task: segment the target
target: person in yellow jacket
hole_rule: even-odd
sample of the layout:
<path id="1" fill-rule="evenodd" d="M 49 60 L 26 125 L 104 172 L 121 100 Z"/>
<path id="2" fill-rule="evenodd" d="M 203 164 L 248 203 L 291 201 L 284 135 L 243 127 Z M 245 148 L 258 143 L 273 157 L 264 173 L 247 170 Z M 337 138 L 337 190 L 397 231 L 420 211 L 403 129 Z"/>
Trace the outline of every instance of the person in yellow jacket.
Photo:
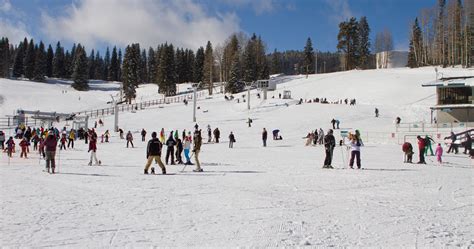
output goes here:
<path id="1" fill-rule="evenodd" d="M 71 146 L 73 148 L 74 148 L 75 132 L 74 128 L 73 130 L 72 128 L 69 133 L 68 140 L 68 144 L 67 148 L 69 148 Z"/>

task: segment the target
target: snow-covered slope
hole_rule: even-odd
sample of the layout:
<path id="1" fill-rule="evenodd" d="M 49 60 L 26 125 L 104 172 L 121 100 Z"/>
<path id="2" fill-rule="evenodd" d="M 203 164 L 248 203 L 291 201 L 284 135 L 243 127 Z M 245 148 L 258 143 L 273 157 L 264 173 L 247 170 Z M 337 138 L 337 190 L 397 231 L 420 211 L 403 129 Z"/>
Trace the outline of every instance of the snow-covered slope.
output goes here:
<path id="1" fill-rule="evenodd" d="M 174 246 L 233 247 L 238 246 L 261 247 L 436 247 L 473 246 L 473 162 L 464 155 L 445 154 L 443 165 L 437 165 L 435 157 L 427 157 L 428 165 L 404 164 L 400 145 L 370 139 L 362 149 L 362 170 L 347 170 L 348 151 L 343 147 L 336 147 L 333 163 L 335 170 L 321 170 L 325 150 L 320 146 L 305 147 L 303 136 L 317 128 L 329 129 L 332 117 L 341 120 L 341 128 L 359 129 L 364 133 L 389 135 L 394 130 L 393 121 L 397 115 L 407 122 L 428 119 L 428 106 L 434 103 L 434 90 L 420 85 L 434 79 L 434 68 L 355 71 L 320 75 L 296 76 L 294 80 L 279 85 L 266 101 L 256 98 L 256 90 L 252 92 L 250 112 L 240 93 L 234 96 L 241 101 L 226 101 L 220 94 L 198 102 L 197 120 L 207 142 L 206 126 L 217 127 L 221 130 L 221 143 L 207 143 L 203 145 L 200 157 L 205 173 L 192 173 L 192 166 L 167 166 L 168 176 L 143 175 L 146 143 L 140 141 L 138 132 L 144 127 L 150 133 L 164 128 L 168 133 L 172 130 L 193 130 L 192 105 L 172 104 L 120 115 L 120 128 L 134 132 L 136 148 L 127 148 L 114 132 L 110 143 L 98 143 L 98 156 L 104 165 L 95 167 L 86 166 L 89 159 L 85 142 L 78 141 L 75 149 L 58 152 L 59 175 L 43 174 L 44 163 L 35 153 L 28 159 L 20 159 L 18 153 L 10 160 L 2 153 L 0 163 L 0 247 L 161 247 Z M 69 112 L 100 106 L 107 100 L 111 91 L 95 91 L 79 93 L 64 85 L 40 84 L 0 79 L 0 93 L 4 98 L 2 113 L 11 114 L 16 107 L 57 110 Z M 291 90 L 294 99 L 324 97 L 331 101 L 348 98 L 357 98 L 357 106 L 307 103 L 295 106 L 295 100 L 280 100 L 277 95 L 284 90 Z M 266 149 L 261 146 L 261 130 L 281 129 L 282 141 L 269 141 Z M 156 86 L 145 86 L 139 90 L 139 97 L 156 94 Z M 113 127 L 113 117 L 105 117 L 105 126 L 97 128 L 99 135 Z M 445 75 L 473 74 L 471 70 L 445 69 Z M 228 135 L 232 130 L 237 140 L 233 149 L 228 149 Z M 81 93 L 81 103 L 69 101 L 67 94 L 74 96 Z M 380 108 L 381 118 L 374 118 L 374 107 Z M 250 129 L 246 122 L 249 116 L 254 121 Z M 66 87 L 67 93 L 60 93 Z"/>

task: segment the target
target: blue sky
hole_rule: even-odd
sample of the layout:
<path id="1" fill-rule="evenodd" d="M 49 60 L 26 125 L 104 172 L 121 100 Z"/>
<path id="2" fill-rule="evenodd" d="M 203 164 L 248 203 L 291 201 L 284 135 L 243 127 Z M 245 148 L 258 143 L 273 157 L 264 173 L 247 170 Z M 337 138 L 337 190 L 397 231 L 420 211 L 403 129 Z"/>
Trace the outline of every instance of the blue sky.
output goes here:
<path id="1" fill-rule="evenodd" d="M 84 0 L 0 0 L 0 36 L 8 36 L 15 41 L 25 36 L 51 43 L 61 40 L 63 44 L 69 45 L 76 41 L 85 44 L 87 49 L 98 48 L 102 50 L 106 46 L 116 45 L 122 47 L 131 42 L 140 42 L 144 47 L 155 46 L 162 42 L 172 42 L 181 47 L 195 48 L 205 44 L 208 39 L 215 44 L 223 43 L 232 32 L 257 33 L 266 41 L 269 52 L 276 48 L 280 51 L 290 49 L 303 49 L 307 36 L 312 39 L 314 48 L 324 51 L 336 51 L 338 23 L 352 16 L 367 16 L 372 31 L 370 36 L 375 38 L 375 33 L 387 28 L 393 33 L 395 49 L 404 49 L 408 48 L 408 30 L 410 23 L 419 13 L 422 8 L 435 6 L 436 0 L 219 0 Z"/>

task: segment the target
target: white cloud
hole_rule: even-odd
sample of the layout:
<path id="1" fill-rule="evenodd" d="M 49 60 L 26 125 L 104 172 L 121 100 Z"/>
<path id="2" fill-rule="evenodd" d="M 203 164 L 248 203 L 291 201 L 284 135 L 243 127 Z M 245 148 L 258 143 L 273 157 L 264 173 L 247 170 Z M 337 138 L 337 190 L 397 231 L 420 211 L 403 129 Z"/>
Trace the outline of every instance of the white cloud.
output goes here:
<path id="1" fill-rule="evenodd" d="M 53 17 L 46 13 L 42 13 L 43 32 L 53 40 L 65 40 L 82 43 L 88 47 L 92 47 L 103 42 L 113 45 L 123 46 L 135 42 L 139 42 L 143 48 L 157 45 L 164 42 L 170 42 L 179 47 L 195 48 L 205 45 L 208 40 L 215 44 L 222 42 L 232 33 L 240 30 L 238 17 L 233 13 L 227 13 L 216 16 L 211 16 L 205 12 L 202 6 L 190 0 L 162 1 L 144 0 L 80 0 L 77 5 L 73 4 L 65 10 L 65 16 Z"/>
<path id="2" fill-rule="evenodd" d="M 221 2 L 234 7 L 243 7 L 250 6 L 254 11 L 257 15 L 263 14 L 268 12 L 272 12 L 279 8 L 279 4 L 274 0 L 220 0 Z"/>
<path id="3" fill-rule="evenodd" d="M 332 13 L 329 14 L 329 18 L 333 21 L 338 23 L 346 20 L 354 16 L 354 14 L 351 8 L 350 7 L 348 0 L 325 0 L 325 1 L 329 6 L 332 10 Z"/>
<path id="4" fill-rule="evenodd" d="M 0 0 L 0 11 L 5 12 L 7 12 L 11 10 L 12 8 L 11 4 L 9 0 Z"/>
<path id="5" fill-rule="evenodd" d="M 17 44 L 25 38 L 25 37 L 29 38 L 33 37 L 25 30 L 27 30 L 26 26 L 23 22 L 19 21 L 18 21 L 14 23 L 6 19 L 2 18 L 0 18 L 0 37 L 7 37 L 12 44 Z"/>

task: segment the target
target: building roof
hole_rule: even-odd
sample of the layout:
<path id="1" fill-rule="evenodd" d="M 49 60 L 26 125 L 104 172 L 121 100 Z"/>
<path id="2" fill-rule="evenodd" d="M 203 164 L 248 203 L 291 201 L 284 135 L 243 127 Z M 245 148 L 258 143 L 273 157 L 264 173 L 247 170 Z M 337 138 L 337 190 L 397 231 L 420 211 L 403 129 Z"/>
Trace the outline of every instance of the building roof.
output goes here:
<path id="1" fill-rule="evenodd" d="M 434 110 L 451 109 L 473 109 L 474 111 L 474 104 L 450 104 L 448 105 L 438 105 L 430 107 L 430 109 Z"/>
<path id="2" fill-rule="evenodd" d="M 470 76 L 465 76 L 467 77 L 461 77 L 443 78 L 424 84 L 422 84 L 422 87 L 467 87 L 469 86 L 473 87 L 474 85 L 474 77 Z"/>

